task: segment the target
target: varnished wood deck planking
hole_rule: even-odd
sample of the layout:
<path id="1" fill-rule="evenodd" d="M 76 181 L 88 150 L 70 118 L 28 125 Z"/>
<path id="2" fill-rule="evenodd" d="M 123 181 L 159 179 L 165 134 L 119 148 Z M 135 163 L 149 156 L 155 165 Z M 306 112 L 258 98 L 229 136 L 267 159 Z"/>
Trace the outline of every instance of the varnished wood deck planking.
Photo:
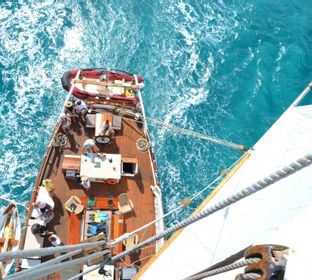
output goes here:
<path id="1" fill-rule="evenodd" d="M 154 197 L 150 187 L 153 183 L 153 176 L 148 153 L 140 153 L 137 149 L 135 144 L 137 139 L 141 138 L 144 134 L 135 122 L 127 120 L 123 120 L 122 125 L 122 130 L 116 132 L 116 142 L 109 145 L 103 146 L 99 145 L 101 152 L 110 153 L 119 153 L 123 156 L 137 158 L 139 167 L 139 173 L 134 177 L 123 177 L 118 184 L 112 186 L 101 183 L 91 183 L 90 191 L 86 191 L 74 181 L 66 180 L 61 169 L 64 154 L 71 154 L 80 155 L 82 152 L 82 145 L 86 139 L 94 136 L 95 129 L 88 128 L 84 128 L 81 123 L 75 123 L 72 130 L 69 134 L 69 142 L 62 151 L 57 149 L 51 154 L 44 178 L 49 178 L 54 182 L 55 188 L 55 216 L 52 222 L 48 224 L 49 229 L 55 232 L 61 239 L 64 244 L 68 244 L 69 241 L 74 239 L 68 237 L 69 221 L 69 213 L 64 209 L 64 204 L 71 195 L 75 195 L 79 197 L 90 196 L 101 196 L 106 197 L 110 195 L 117 197 L 120 193 L 127 192 L 134 205 L 134 212 L 125 214 L 125 224 L 124 228 L 127 233 L 155 219 Z M 125 258 L 125 262 L 128 264 L 135 262 L 139 265 L 145 264 L 148 260 L 155 252 L 155 246 L 152 245 L 145 249 L 141 249 L 138 254 L 135 253 Z M 148 229 L 138 234 L 141 241 L 155 234 L 155 227 L 152 226 Z M 49 246 L 48 241 L 45 241 L 45 245 Z"/>

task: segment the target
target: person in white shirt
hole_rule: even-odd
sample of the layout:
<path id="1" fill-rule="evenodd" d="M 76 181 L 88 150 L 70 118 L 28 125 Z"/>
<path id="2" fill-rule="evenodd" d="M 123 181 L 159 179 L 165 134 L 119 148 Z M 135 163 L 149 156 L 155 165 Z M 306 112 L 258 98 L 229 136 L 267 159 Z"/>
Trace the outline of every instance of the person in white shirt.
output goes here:
<path id="1" fill-rule="evenodd" d="M 90 138 L 86 140 L 83 145 L 83 152 L 86 153 L 94 153 L 98 152 L 98 149 L 94 140 Z"/>
<path id="2" fill-rule="evenodd" d="M 106 120 L 103 125 L 101 129 L 100 134 L 102 136 L 110 136 L 108 137 L 113 138 L 115 134 L 115 132 L 113 128 L 112 129 L 112 124 L 108 121 L 110 120 Z"/>
<path id="3" fill-rule="evenodd" d="M 88 108 L 85 102 L 80 100 L 77 100 L 76 102 L 75 100 L 74 111 L 78 116 L 85 117 L 86 113 L 87 115 Z"/>

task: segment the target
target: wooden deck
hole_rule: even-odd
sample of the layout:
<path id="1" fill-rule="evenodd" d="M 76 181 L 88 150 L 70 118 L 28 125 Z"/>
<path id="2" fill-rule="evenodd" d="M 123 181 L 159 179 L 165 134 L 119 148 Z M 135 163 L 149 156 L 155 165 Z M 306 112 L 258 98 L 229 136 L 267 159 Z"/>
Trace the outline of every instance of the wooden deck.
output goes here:
<path id="1" fill-rule="evenodd" d="M 72 129 L 68 134 L 69 140 L 65 147 L 61 148 L 57 147 L 53 147 L 48 159 L 48 163 L 45 168 L 41 173 L 42 179 L 50 178 L 53 182 L 55 187 L 55 196 L 54 219 L 47 226 L 49 230 L 55 232 L 60 238 L 63 244 L 71 244 L 78 243 L 80 239 L 80 230 L 81 216 L 68 212 L 64 207 L 64 203 L 73 195 L 77 196 L 85 204 L 88 197 L 102 197 L 103 204 L 106 198 L 114 198 L 114 202 L 120 193 L 127 193 L 134 205 L 134 211 L 123 216 L 124 224 L 118 224 L 119 215 L 113 218 L 111 236 L 115 237 L 119 236 L 124 232 L 129 232 L 142 226 L 155 219 L 154 196 L 150 187 L 154 184 L 152 171 L 148 153 L 142 153 L 137 150 L 136 145 L 136 140 L 143 137 L 143 132 L 141 128 L 135 121 L 122 119 L 122 129 L 116 132 L 115 141 L 108 145 L 97 145 L 103 153 L 119 154 L 123 157 L 138 159 L 139 172 L 133 177 L 122 177 L 118 184 L 114 185 L 108 185 L 104 183 L 91 183 L 91 188 L 86 192 L 76 181 L 66 179 L 62 167 L 64 155 L 81 155 L 84 141 L 95 136 L 95 128 L 85 128 L 85 123 L 81 120 L 72 123 Z M 142 266 L 155 254 L 155 245 L 150 245 L 138 252 L 126 257 L 120 265 L 130 264 L 135 263 L 135 265 Z M 155 227 L 151 226 L 150 228 L 139 233 L 139 241 L 144 240 L 155 234 Z M 116 253 L 124 249 L 121 244 L 113 251 Z M 59 279 L 61 274 L 55 274 L 48 279 Z M 48 240 L 44 240 L 44 246 L 51 246 Z M 96 203 L 101 203 L 99 199 Z M 40 185 L 40 179 L 38 183 Z"/>

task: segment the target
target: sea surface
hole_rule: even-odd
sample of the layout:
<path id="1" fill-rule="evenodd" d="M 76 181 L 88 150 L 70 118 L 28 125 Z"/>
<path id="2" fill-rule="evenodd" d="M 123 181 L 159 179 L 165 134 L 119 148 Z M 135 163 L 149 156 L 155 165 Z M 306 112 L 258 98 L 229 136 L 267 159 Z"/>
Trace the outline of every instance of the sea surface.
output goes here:
<path id="1" fill-rule="evenodd" d="M 147 116 L 183 128 L 251 147 L 273 123 L 312 79 L 312 0 L 285 0 L 281 1 L 257 0 L 253 1 L 159 0 L 128 0 L 42 1 L 19 0 L 15 1 L 1 1 L 0 8 L 0 197 L 25 203 L 29 200 L 39 167 L 52 131 L 67 93 L 62 88 L 60 79 L 64 71 L 71 69 L 97 67 L 121 69 L 142 75 L 145 80 L 145 88 L 142 93 Z M 175 133 L 162 127 L 154 127 L 150 123 L 149 127 L 157 161 L 158 178 L 162 186 L 164 211 L 168 212 L 179 206 L 182 200 L 200 191 L 241 156 L 241 152 L 196 138 Z M 167 226 L 188 216 L 212 189 L 208 189 L 194 200 L 189 207 L 165 219 Z M 0 206 L 7 205 L 6 201 L 0 199 Z M 20 206 L 21 213 L 25 216 L 25 210 Z"/>

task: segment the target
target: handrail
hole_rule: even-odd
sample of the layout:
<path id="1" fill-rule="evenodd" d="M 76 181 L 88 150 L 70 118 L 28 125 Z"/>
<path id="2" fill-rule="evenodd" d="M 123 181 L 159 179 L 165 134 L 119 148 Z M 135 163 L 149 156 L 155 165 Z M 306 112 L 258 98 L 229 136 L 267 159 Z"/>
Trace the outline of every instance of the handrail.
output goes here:
<path id="1" fill-rule="evenodd" d="M 311 90 L 312 88 L 312 83 L 311 81 L 308 85 L 302 92 L 295 100 L 290 106 L 290 108 L 293 107 L 297 106 L 304 98 Z"/>

